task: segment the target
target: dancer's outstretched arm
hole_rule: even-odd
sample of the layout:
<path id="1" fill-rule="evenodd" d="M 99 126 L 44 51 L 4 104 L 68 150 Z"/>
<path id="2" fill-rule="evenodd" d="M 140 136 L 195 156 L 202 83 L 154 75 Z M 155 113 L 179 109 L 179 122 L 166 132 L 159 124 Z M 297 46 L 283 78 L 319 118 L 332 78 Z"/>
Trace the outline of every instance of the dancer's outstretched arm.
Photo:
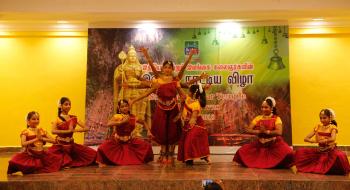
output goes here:
<path id="1" fill-rule="evenodd" d="M 109 127 L 113 127 L 118 126 L 125 123 L 129 122 L 129 116 L 125 116 L 120 120 L 118 120 L 113 117 L 108 121 L 107 126 Z"/>
<path id="2" fill-rule="evenodd" d="M 131 108 L 133 106 L 131 105 L 138 101 L 148 96 L 152 93 L 155 92 L 159 85 L 157 85 L 159 84 L 155 82 L 154 84 L 153 82 L 151 89 L 150 89 L 146 92 L 140 96 L 134 99 L 129 100 L 129 104 Z"/>
<path id="3" fill-rule="evenodd" d="M 146 47 L 141 47 L 140 49 L 146 58 L 148 62 L 148 63 L 151 67 L 152 71 L 157 79 L 158 78 L 159 78 L 161 74 L 161 72 L 157 70 L 154 64 L 153 65 L 153 61 L 152 59 L 149 55 L 148 53 L 148 49 L 144 48 Z"/>
<path id="4" fill-rule="evenodd" d="M 181 83 L 181 87 L 184 88 L 190 88 L 188 87 L 195 83 L 201 80 L 209 77 L 209 76 L 208 74 L 203 72 L 199 77 L 192 79 L 185 83 Z"/>
<path id="5" fill-rule="evenodd" d="M 319 143 L 317 141 L 312 139 L 315 135 L 316 134 L 314 130 L 308 134 L 304 139 L 304 142 L 315 143 Z"/>
<path id="6" fill-rule="evenodd" d="M 181 80 L 183 76 L 185 70 L 187 66 L 191 61 L 193 55 L 196 51 L 195 49 L 191 49 L 190 53 L 187 59 L 184 64 L 181 68 L 177 76 L 178 80 Z"/>
<path id="7" fill-rule="evenodd" d="M 77 121 L 77 125 L 81 127 L 81 129 L 74 129 L 74 132 L 85 132 L 89 131 L 89 128 L 87 128 L 84 122 L 79 120 Z"/>
<path id="8" fill-rule="evenodd" d="M 179 81 L 178 81 L 176 86 L 178 94 L 179 94 L 182 101 L 184 101 L 186 99 L 186 95 L 185 91 L 180 87 L 182 87 Z"/>

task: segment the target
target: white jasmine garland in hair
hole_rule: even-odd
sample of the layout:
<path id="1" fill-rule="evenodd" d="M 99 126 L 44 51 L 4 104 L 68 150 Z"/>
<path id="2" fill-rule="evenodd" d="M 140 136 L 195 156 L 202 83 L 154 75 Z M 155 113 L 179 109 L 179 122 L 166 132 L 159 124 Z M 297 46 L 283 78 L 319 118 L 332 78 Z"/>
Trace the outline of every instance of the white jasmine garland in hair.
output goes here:
<path id="1" fill-rule="evenodd" d="M 276 106 L 276 102 L 274 98 L 270 96 L 269 96 L 265 98 L 265 102 L 267 99 L 270 99 L 272 103 L 272 106 L 275 107 Z"/>
<path id="2" fill-rule="evenodd" d="M 197 82 L 197 83 L 199 87 L 199 92 L 202 93 L 203 93 L 203 88 L 201 83 L 199 82 Z"/>

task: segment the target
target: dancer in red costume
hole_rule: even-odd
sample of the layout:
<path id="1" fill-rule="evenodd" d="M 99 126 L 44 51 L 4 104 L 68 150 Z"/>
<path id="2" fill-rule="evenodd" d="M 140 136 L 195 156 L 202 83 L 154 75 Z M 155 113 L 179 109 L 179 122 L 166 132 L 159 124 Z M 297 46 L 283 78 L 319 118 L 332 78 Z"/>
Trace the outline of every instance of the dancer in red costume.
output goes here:
<path id="1" fill-rule="evenodd" d="M 61 166 L 67 168 L 72 167 L 76 167 L 87 166 L 94 163 L 96 158 L 96 151 L 89 147 L 75 143 L 72 135 L 76 132 L 84 132 L 88 131 L 83 122 L 79 121 L 76 116 L 68 114 L 71 108 L 71 102 L 67 97 L 62 97 L 59 102 L 58 114 L 58 118 L 53 123 L 52 129 L 52 133 L 57 135 L 56 138 L 57 143 L 53 145 L 53 146 L 49 148 L 49 152 L 53 153 L 62 157 L 62 161 Z M 75 129 L 78 124 L 82 129 Z"/>
<path id="2" fill-rule="evenodd" d="M 177 158 L 179 161 L 186 162 L 187 165 L 193 165 L 193 160 L 197 158 L 203 159 L 210 165 L 209 153 L 210 154 L 209 150 L 208 133 L 204 123 L 203 119 L 200 115 L 201 109 L 206 106 L 206 96 L 205 92 L 200 83 L 199 84 L 191 85 L 189 89 L 189 92 L 183 105 L 182 118 L 185 124 L 183 128 L 182 135 L 179 141 L 178 150 L 178 156 Z"/>
<path id="3" fill-rule="evenodd" d="M 156 79 L 153 82 L 150 90 L 149 90 L 144 94 L 137 98 L 130 100 L 130 107 L 135 102 L 144 98 L 153 93 L 157 94 L 158 97 L 156 110 L 153 114 L 151 131 L 155 141 L 161 145 L 160 158 L 159 156 L 158 162 L 163 163 L 174 163 L 174 155 L 175 145 L 179 139 L 181 135 L 181 120 L 173 121 L 178 116 L 179 112 L 177 97 L 178 93 L 184 98 L 185 94 L 181 88 L 180 81 L 183 75 L 185 68 L 190 61 L 192 56 L 195 52 L 194 50 L 191 50 L 190 54 L 184 65 L 179 72 L 177 76 L 174 75 L 174 66 L 173 62 L 169 61 L 164 61 L 161 71 L 157 71 L 155 66 L 153 65 L 153 61 L 149 55 L 147 49 L 141 47 L 141 50 L 145 56 L 154 73 Z"/>
<path id="4" fill-rule="evenodd" d="M 7 174 L 17 174 L 19 175 L 33 173 L 44 173 L 55 172 L 59 170 L 61 166 L 60 163 L 60 156 L 55 155 L 44 150 L 43 146 L 44 146 L 46 142 L 54 143 L 55 141 L 44 129 L 37 127 L 39 124 L 39 114 L 33 111 L 28 113 L 27 118 L 27 128 L 21 134 L 21 145 L 25 148 L 23 152 L 16 154 L 10 159 Z"/>
<path id="5" fill-rule="evenodd" d="M 154 157 L 151 144 L 139 138 L 135 138 L 131 136 L 131 134 L 135 127 L 136 122 L 142 123 L 147 128 L 145 121 L 137 121 L 136 117 L 130 113 L 130 108 L 128 102 L 125 100 L 120 100 L 118 103 L 118 108 L 117 113 L 110 120 L 107 125 L 114 128 L 111 138 L 107 140 L 99 146 L 97 156 L 97 162 L 101 168 L 106 165 L 134 165 L 147 163 L 153 160 Z"/>
<path id="6" fill-rule="evenodd" d="M 337 127 L 337 123 L 335 120 L 335 115 L 333 110 L 329 109 L 322 109 L 319 115 L 321 123 L 316 126 L 310 134 L 308 134 L 304 140 L 305 142 L 314 143 L 318 143 L 319 147 L 317 148 L 301 148 L 296 151 L 295 158 L 295 164 L 298 172 L 305 172 L 323 174 L 328 174 L 347 175 L 350 170 L 349 162 L 347 157 L 345 153 L 337 149 L 336 144 L 336 135 L 338 131 Z M 314 137 L 315 135 L 315 139 L 311 139 Z"/>
<path id="7" fill-rule="evenodd" d="M 252 134 L 257 135 L 258 139 L 251 143 L 242 146 L 236 153 L 232 160 L 244 166 L 252 168 L 288 168 L 292 166 L 293 158 L 293 152 L 291 148 L 286 144 L 281 136 L 282 134 L 282 122 L 280 118 L 276 114 L 276 104 L 275 100 L 271 97 L 267 97 L 263 102 L 261 106 L 262 115 L 260 115 L 254 118 L 247 130 L 248 133 Z"/>

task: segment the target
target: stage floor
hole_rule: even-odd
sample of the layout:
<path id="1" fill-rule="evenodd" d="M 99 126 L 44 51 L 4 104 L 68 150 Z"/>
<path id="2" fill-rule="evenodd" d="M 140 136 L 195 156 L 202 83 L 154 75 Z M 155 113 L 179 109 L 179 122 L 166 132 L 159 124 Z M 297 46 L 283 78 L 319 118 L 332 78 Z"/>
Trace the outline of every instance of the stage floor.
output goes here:
<path id="1" fill-rule="evenodd" d="M 290 169 L 251 169 L 233 165 L 231 162 L 233 155 L 212 155 L 212 165 L 207 165 L 205 162 L 197 161 L 194 166 L 189 167 L 179 162 L 172 166 L 166 166 L 158 164 L 155 162 L 145 165 L 129 166 L 110 166 L 103 168 L 92 166 L 80 168 L 74 168 L 54 173 L 44 174 L 34 174 L 22 176 L 7 176 L 6 174 L 8 161 L 13 153 L 0 153 L 0 190 L 64 190 L 161 190 L 165 189 L 170 190 L 200 190 L 202 181 L 204 179 L 222 180 L 226 190 L 266 190 L 276 190 L 280 189 L 287 190 L 301 190 L 305 189 L 310 190 L 350 190 L 350 180 L 349 176 L 333 176 L 312 174 L 298 173 L 294 174 Z"/>

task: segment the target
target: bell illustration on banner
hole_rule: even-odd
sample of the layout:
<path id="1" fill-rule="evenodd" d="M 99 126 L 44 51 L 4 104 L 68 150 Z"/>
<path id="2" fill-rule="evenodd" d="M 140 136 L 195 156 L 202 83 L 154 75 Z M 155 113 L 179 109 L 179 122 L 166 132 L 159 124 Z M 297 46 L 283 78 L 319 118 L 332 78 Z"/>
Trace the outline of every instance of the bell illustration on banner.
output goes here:
<path id="1" fill-rule="evenodd" d="M 269 69 L 276 70 L 280 70 L 285 68 L 285 64 L 284 66 L 282 58 L 278 53 L 279 53 L 277 41 L 277 27 L 275 26 L 273 27 L 274 41 L 274 49 L 273 51 L 274 55 L 270 58 L 270 62 L 268 66 Z"/>
<path id="2" fill-rule="evenodd" d="M 278 54 L 278 49 L 274 49 L 274 54 L 270 59 L 270 63 L 268 67 L 269 69 L 276 70 L 284 69 L 285 67 L 282 60 L 282 56 L 281 58 Z"/>
<path id="3" fill-rule="evenodd" d="M 197 35 L 201 35 L 201 29 L 199 27 L 199 30 L 197 34 Z"/>

